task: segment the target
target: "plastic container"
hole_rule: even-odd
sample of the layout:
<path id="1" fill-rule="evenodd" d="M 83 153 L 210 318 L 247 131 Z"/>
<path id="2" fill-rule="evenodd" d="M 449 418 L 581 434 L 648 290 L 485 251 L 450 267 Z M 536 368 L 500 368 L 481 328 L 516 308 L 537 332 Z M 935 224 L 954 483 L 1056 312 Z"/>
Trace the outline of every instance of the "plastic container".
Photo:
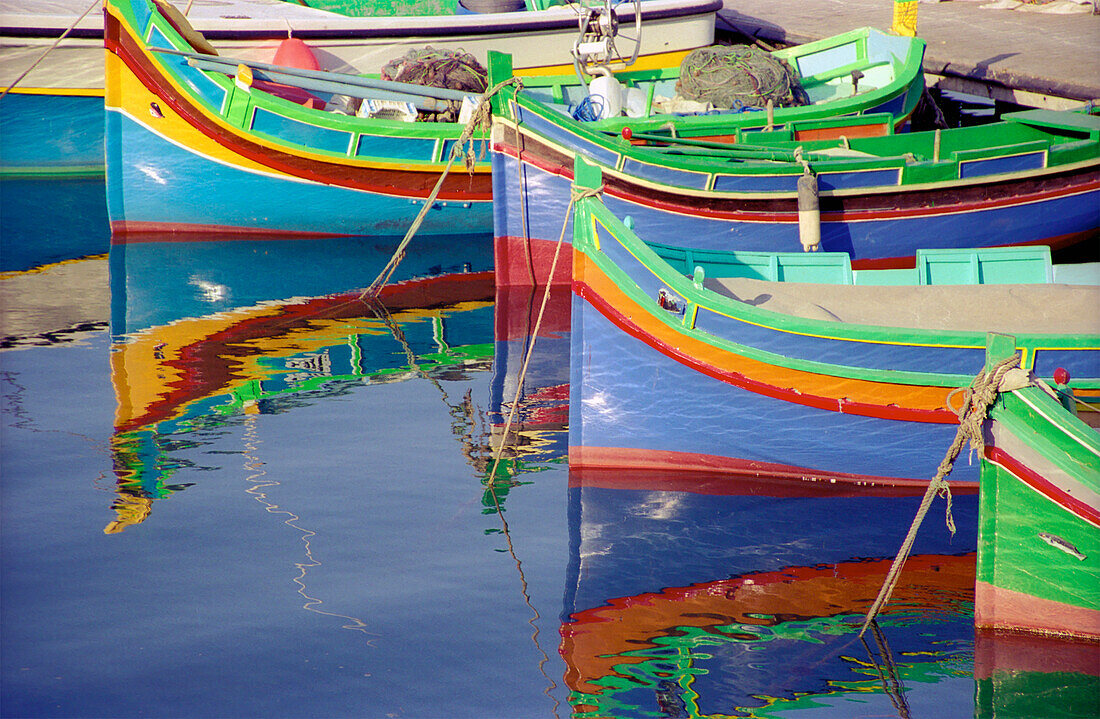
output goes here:
<path id="1" fill-rule="evenodd" d="M 589 86 L 589 96 L 594 108 L 599 108 L 599 119 L 619 116 L 622 111 L 623 94 L 621 82 L 609 75 L 601 75 L 592 80 Z"/>

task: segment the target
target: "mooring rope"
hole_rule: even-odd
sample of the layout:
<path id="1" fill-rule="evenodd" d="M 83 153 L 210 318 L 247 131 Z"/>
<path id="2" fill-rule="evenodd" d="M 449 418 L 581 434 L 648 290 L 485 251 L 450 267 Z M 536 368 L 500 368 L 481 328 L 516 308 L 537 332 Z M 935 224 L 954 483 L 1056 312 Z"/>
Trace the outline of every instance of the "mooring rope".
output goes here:
<path id="1" fill-rule="evenodd" d="M 481 96 L 476 111 L 451 149 L 451 153 L 439 179 L 406 234 L 381 272 L 359 297 L 362 299 L 373 298 L 388 281 L 404 256 L 405 250 L 420 227 L 424 218 L 434 203 L 453 164 L 460 156 L 464 156 L 467 171 L 472 173 L 477 159 L 473 147 L 473 133 L 479 128 L 488 130 L 491 125 L 491 113 L 488 100 L 506 86 L 515 85 L 518 89 L 523 86 L 519 78 L 513 77 L 499 83 L 485 91 Z M 468 148 L 463 149 L 468 142 Z"/>
<path id="2" fill-rule="evenodd" d="M 0 91 L 0 100 L 5 96 L 28 75 L 37 67 L 40 62 L 61 43 L 78 24 L 90 13 L 92 9 L 101 5 L 102 0 L 93 0 L 92 4 L 65 30 L 51 46 L 36 59 L 32 65 L 11 83 L 11 85 Z"/>
<path id="3" fill-rule="evenodd" d="M 511 404 L 502 435 L 501 441 L 495 451 L 494 461 L 489 477 L 490 482 L 495 481 L 496 471 L 500 461 L 505 443 L 519 403 L 525 376 L 543 318 L 564 239 L 573 208 L 577 201 L 585 198 L 599 196 L 602 192 L 602 188 L 578 188 L 574 186 L 571 190 L 570 202 L 567 206 L 560 234 L 555 249 L 535 325 L 530 335 L 530 341 L 525 352 L 517 382 L 515 398 Z"/>
<path id="4" fill-rule="evenodd" d="M 1020 355 L 1015 354 L 996 364 L 988 373 L 983 369 L 965 390 L 965 400 L 959 411 L 960 422 L 955 438 L 938 468 L 936 476 L 931 480 L 909 530 L 890 568 L 878 595 L 867 613 L 859 634 L 860 638 L 889 599 L 896 585 L 919 528 L 935 496 L 940 493 L 946 500 L 946 524 L 953 537 L 955 531 L 955 524 L 951 513 L 952 499 L 950 487 L 946 480 L 962 447 L 969 441 L 971 457 L 976 449 L 980 457 L 984 452 L 984 442 L 982 426 L 990 408 L 1000 392 L 1029 385 L 1026 372 L 1020 370 L 1012 377 L 1006 378 L 1010 371 L 1018 368 L 1021 360 Z"/>

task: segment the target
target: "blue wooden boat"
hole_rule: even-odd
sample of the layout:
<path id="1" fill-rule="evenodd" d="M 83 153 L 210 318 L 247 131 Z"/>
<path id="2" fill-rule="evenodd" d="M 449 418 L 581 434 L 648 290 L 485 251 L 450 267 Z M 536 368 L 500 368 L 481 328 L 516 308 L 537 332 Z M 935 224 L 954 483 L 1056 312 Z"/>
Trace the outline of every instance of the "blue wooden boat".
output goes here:
<path id="1" fill-rule="evenodd" d="M 576 202 L 573 231 L 569 465 L 622 468 L 670 467 L 862 485 L 922 486 L 932 479 L 956 432 L 961 392 L 984 366 L 987 331 L 1012 333 L 1026 368 L 1045 378 L 1065 367 L 1079 396 L 1095 399 L 1100 392 L 1100 284 L 1093 264 L 1089 276 L 1074 278 L 1065 273 L 1075 268 L 1052 267 L 1047 247 L 921 252 L 916 269 L 853 271 L 846 253 L 722 253 L 647 244 L 595 196 Z M 600 187 L 599 170 L 579 159 L 576 171 L 583 187 Z M 956 464 L 952 482 L 976 485 L 979 467 Z"/>
<path id="2" fill-rule="evenodd" d="M 367 2 L 283 2 L 279 0 L 223 0 L 217 3 L 180 3 L 192 25 L 226 56 L 272 63 L 281 43 L 291 35 L 314 46 L 326 69 L 375 73 L 413 48 L 461 49 L 484 61 L 488 49 L 505 49 L 517 55 L 517 67 L 528 68 L 562 65 L 578 33 L 577 14 L 567 7 L 549 7 L 540 0 L 512 5 L 513 13 L 472 0 L 480 9 L 472 12 L 456 0 L 424 0 L 401 3 Z M 81 0 L 23 0 L 7 5 L 0 20 L 0 43 L 6 48 L 0 59 L 0 90 L 11 88 L 0 100 L 0 173 L 43 176 L 102 176 L 104 172 L 104 28 L 102 15 Z M 715 11 L 722 6 L 713 0 L 645 0 L 640 9 L 648 33 L 642 36 L 641 56 L 647 62 L 712 42 Z M 617 9 L 625 24 L 633 20 L 634 6 Z M 68 31 L 56 48 L 49 49 Z"/>
<path id="3" fill-rule="evenodd" d="M 894 134 L 898 114 L 781 119 L 777 111 L 771 124 L 761 112 L 705 117 L 666 128 L 645 119 L 623 119 L 611 128 L 573 118 L 563 103 L 533 89 L 508 87 L 495 100 L 493 147 L 495 256 L 500 284 L 544 283 L 548 276 L 551 254 L 566 219 L 574 157 L 582 156 L 603 169 L 604 201 L 616 215 L 632 215 L 647 232 L 647 240 L 699 250 L 798 251 L 805 247 L 849 254 L 854 269 L 913 267 L 917 249 L 1045 244 L 1061 248 L 1095 237 L 1100 229 L 1100 111 L 1062 112 L 1035 110 L 1006 114 L 1000 122 L 980 126 Z M 552 282 L 568 283 L 567 267 L 560 267 Z M 879 136 L 866 136 L 873 125 Z"/>

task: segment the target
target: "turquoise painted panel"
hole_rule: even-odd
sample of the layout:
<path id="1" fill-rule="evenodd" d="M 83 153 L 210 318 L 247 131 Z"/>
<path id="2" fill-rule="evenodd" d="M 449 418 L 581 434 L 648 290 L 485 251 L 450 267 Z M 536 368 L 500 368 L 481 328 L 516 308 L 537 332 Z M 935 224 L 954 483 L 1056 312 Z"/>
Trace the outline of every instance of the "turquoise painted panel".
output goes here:
<path id="1" fill-rule="evenodd" d="M 854 63 L 858 60 L 856 44 L 852 42 L 841 46 L 826 49 L 797 58 L 796 62 L 798 73 L 803 77 L 807 77 L 828 71 L 838 67 Z"/>
<path id="2" fill-rule="evenodd" d="M 890 35 L 876 31 L 872 31 L 868 34 L 867 43 L 867 51 L 868 61 L 872 63 L 876 62 L 891 61 L 904 62 L 911 46 L 911 39 L 906 37 Z"/>
<path id="3" fill-rule="evenodd" d="M 947 248 L 931 250 L 923 249 L 916 252 L 916 266 L 920 283 L 926 285 L 991 284 L 1003 283 L 1016 284 L 1049 283 L 1052 279 L 1052 265 L 1050 249 L 1046 246 L 975 249 L 959 249 Z"/>
<path id="4" fill-rule="evenodd" d="M 434 138 L 409 138 L 389 136 L 361 135 L 356 144 L 355 153 L 356 157 L 366 157 L 413 160 L 427 162 L 433 161 L 436 141 Z M 448 155 L 444 154 L 444 160 Z"/>
<path id="5" fill-rule="evenodd" d="M 256 108 L 251 128 L 254 132 L 287 142 L 303 146 L 308 149 L 340 154 L 346 154 L 351 143 L 351 132 L 321 127 L 310 123 L 302 122 L 262 108 Z"/>

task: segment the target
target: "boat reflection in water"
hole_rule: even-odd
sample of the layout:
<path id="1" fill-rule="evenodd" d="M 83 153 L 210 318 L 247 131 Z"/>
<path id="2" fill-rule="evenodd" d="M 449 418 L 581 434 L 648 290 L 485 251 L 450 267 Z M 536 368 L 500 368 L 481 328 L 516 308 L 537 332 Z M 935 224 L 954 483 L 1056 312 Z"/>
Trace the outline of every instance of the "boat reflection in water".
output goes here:
<path id="1" fill-rule="evenodd" d="M 493 479 L 497 500 L 503 498 L 512 487 L 521 483 L 519 475 L 545 470 L 549 465 L 565 463 L 568 447 L 568 429 L 570 293 L 568 286 L 552 286 L 544 304 L 545 287 L 497 286 L 495 296 L 493 374 L 487 415 L 493 450 L 501 455 Z M 484 501 L 486 512 L 495 511 L 495 501 L 487 491 Z"/>
<path id="2" fill-rule="evenodd" d="M 171 481 L 178 469 L 195 465 L 180 452 L 203 443 L 203 434 L 251 415 L 288 411 L 298 405 L 345 393 L 355 386 L 423 377 L 439 378 L 473 369 L 487 371 L 492 363 L 491 327 L 493 302 L 490 238 L 483 236 L 425 240 L 399 265 L 394 283 L 384 287 L 376 303 L 362 302 L 360 295 L 392 255 L 397 241 L 390 238 L 231 240 L 201 236 L 183 242 L 154 239 L 111 246 L 111 369 L 118 403 L 111 446 L 118 493 L 112 506 L 117 516 L 104 530 L 111 534 L 146 520 L 154 502 L 190 485 Z M 443 397 L 469 430 L 463 440 L 472 441 L 473 409 L 469 399 L 453 402 Z M 464 447 L 467 457 L 488 452 Z"/>
<path id="3" fill-rule="evenodd" d="M 976 685 L 975 714 L 976 719 L 1023 719 L 1040 716 L 1052 719 L 1096 716 L 1100 692 L 1100 647 L 1095 641 L 1033 634 L 978 630 L 975 636 L 974 680 Z"/>
<path id="4" fill-rule="evenodd" d="M 865 645 L 857 636 L 864 615 L 876 596 L 920 499 L 901 490 L 868 494 L 829 485 L 757 478 L 733 479 L 696 473 L 628 474 L 573 469 L 569 486 L 570 562 L 561 631 L 574 716 L 772 716 L 810 706 L 859 702 L 861 713 L 878 706 L 889 715 L 908 716 L 910 703 L 922 701 L 919 687 L 954 680 L 969 682 L 972 640 L 976 503 L 973 493 L 955 498 L 953 510 L 959 532 L 952 538 L 941 522 L 925 521 L 891 602 Z"/>

